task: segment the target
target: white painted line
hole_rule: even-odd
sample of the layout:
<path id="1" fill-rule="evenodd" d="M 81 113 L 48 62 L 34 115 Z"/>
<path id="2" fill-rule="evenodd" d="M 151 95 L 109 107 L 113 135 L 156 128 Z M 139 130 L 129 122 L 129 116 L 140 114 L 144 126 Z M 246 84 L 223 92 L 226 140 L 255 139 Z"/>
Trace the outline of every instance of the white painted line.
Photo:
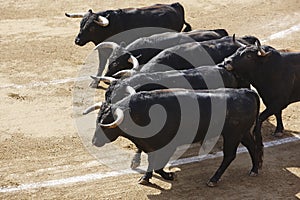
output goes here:
<path id="1" fill-rule="evenodd" d="M 54 167 L 47 168 L 41 169 L 31 172 L 26 173 L 27 178 L 28 177 L 33 176 L 38 176 L 42 174 L 46 173 L 50 174 L 54 172 L 55 173 L 69 172 L 72 171 L 80 169 L 90 168 L 94 167 L 99 166 L 99 162 L 95 160 L 91 160 L 93 161 L 79 163 L 78 165 L 66 165 Z M 16 174 L 10 174 L 13 175 L 18 175 Z"/>
<path id="2" fill-rule="evenodd" d="M 296 24 L 298 25 L 295 25 L 291 27 L 290 28 L 279 32 L 271 35 L 267 38 L 263 40 L 262 41 L 262 42 L 266 42 L 271 40 L 283 38 L 290 34 L 292 34 L 292 33 L 300 31 L 300 24 Z"/>
<path id="3" fill-rule="evenodd" d="M 201 156 L 197 156 L 188 158 L 179 159 L 169 164 L 172 166 L 175 166 L 192 163 L 195 162 L 199 162 L 204 160 L 211 159 L 224 156 L 222 151 L 220 151 L 214 154 L 210 154 Z M 300 138 L 299 136 L 295 137 L 290 137 L 282 139 L 272 141 L 264 143 L 264 148 L 266 148 L 276 146 L 282 144 L 288 143 L 300 140 Z M 241 153 L 247 152 L 247 149 L 244 147 L 239 147 L 237 151 L 238 154 Z"/>
<path id="4" fill-rule="evenodd" d="M 53 85 L 62 84 L 70 82 L 78 81 L 87 80 L 90 78 L 88 77 L 80 77 L 76 78 L 68 78 L 59 80 L 55 80 L 43 82 L 35 82 L 27 84 L 22 85 L 14 84 L 10 84 L 0 85 L 0 89 L 5 88 L 18 88 L 16 89 L 25 88 L 29 88 L 36 87 L 40 86 L 45 87 L 49 85 Z M 289 34 L 300 31 L 300 24 L 297 24 L 287 29 L 271 35 L 265 39 L 261 40 L 264 43 L 271 40 L 282 38 Z"/>
<path id="5" fill-rule="evenodd" d="M 25 190 L 40 188 L 45 187 L 51 187 L 60 185 L 77 183 L 82 182 L 87 182 L 91 181 L 98 180 L 109 177 L 113 177 L 132 173 L 131 170 L 127 169 L 129 170 L 115 171 L 114 171 L 106 173 L 99 173 L 89 174 L 81 176 L 76 176 L 68 178 L 56 180 L 52 180 L 48 181 L 34 183 L 24 184 L 14 187 L 0 188 L 0 192 L 4 193 Z"/>
<path id="6" fill-rule="evenodd" d="M 52 187 L 61 185 L 72 184 L 91 181 L 100 180 L 106 178 L 115 177 L 123 175 L 138 173 L 137 171 L 133 171 L 130 169 L 126 169 L 128 170 L 115 171 L 102 173 L 98 173 L 88 174 L 81 176 L 77 176 L 61 179 L 34 183 L 22 184 L 16 187 L 0 187 L 0 192 L 2 193 L 15 192 L 19 191 L 26 190 L 36 189 L 44 187 Z M 218 152 L 215 154 L 209 154 L 205 156 L 198 156 L 176 160 L 176 161 L 169 164 L 172 166 L 176 166 L 191 163 L 198 162 L 209 159 L 217 158 L 223 156 L 223 152 Z M 266 148 L 275 146 L 292 142 L 299 141 L 300 137 L 290 137 L 273 141 L 263 143 L 265 148 Z M 245 147 L 240 147 L 237 152 L 239 154 L 247 151 Z"/>
<path id="7" fill-rule="evenodd" d="M 84 77 L 70 78 L 56 80 L 41 82 L 35 82 L 21 85 L 17 84 L 8 84 L 0 85 L 0 89 L 7 88 L 14 88 L 19 89 L 24 88 L 41 87 L 45 87 L 51 85 L 55 85 L 67 83 L 71 82 L 80 81 L 84 81 L 92 78 L 89 77 L 87 76 Z"/>

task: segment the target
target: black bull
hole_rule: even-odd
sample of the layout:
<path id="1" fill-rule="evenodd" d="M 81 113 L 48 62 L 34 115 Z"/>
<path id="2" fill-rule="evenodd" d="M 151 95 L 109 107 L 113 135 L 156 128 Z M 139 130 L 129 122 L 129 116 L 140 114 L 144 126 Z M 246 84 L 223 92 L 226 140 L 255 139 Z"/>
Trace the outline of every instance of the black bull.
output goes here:
<path id="1" fill-rule="evenodd" d="M 257 128 L 260 129 L 263 121 L 264 121 L 270 116 L 274 114 L 277 121 L 277 126 L 274 135 L 277 136 L 283 136 L 282 132 L 284 128 L 282 120 L 282 110 L 286 108 L 290 104 L 294 102 L 300 101 L 300 53 L 281 52 L 269 46 L 261 46 L 258 40 L 256 44 L 239 48 L 236 53 L 224 61 L 225 67 L 244 80 L 252 84 L 256 88 L 264 103 L 266 105 L 266 109 L 260 114 Z"/>
<path id="2" fill-rule="evenodd" d="M 141 179 L 141 183 L 148 183 L 152 176 L 153 170 L 167 180 L 173 180 L 175 174 L 166 172 L 163 169 L 178 146 L 203 141 L 204 138 L 217 136 L 221 133 L 224 139 L 223 150 L 224 155 L 223 160 L 219 168 L 209 181 L 207 186 L 215 186 L 218 181 L 226 169 L 235 158 L 238 146 L 241 142 L 248 149 L 252 162 L 252 166 L 250 174 L 254 176 L 258 174 L 258 170 L 262 163 L 263 146 L 260 132 L 255 132 L 254 136 L 250 134 L 251 127 L 255 124 L 259 110 L 259 99 L 256 93 L 247 89 L 220 89 L 208 91 L 206 90 L 198 91 L 179 89 L 171 90 L 161 90 L 146 92 L 141 92 L 130 96 L 114 104 L 103 103 L 101 107 L 97 106 L 100 109 L 97 120 L 97 125 L 93 139 L 93 145 L 100 147 L 115 140 L 120 136 L 122 136 L 130 140 L 139 148 L 148 154 L 148 168 L 146 173 Z M 149 127 L 151 120 L 149 116 L 149 111 L 151 107 L 158 104 L 163 106 L 166 113 L 166 117 L 165 121 L 157 132 L 153 133 L 153 127 L 146 130 L 136 132 L 134 128 L 133 123 L 137 126 Z M 215 129 L 220 131 L 207 136 L 207 131 L 212 124 Z M 217 105 L 218 114 L 213 115 L 213 109 Z M 87 113 L 95 109 L 93 106 L 86 110 Z M 211 118 L 213 116 L 224 116 L 224 118 Z M 197 110 L 192 106 L 197 106 Z M 157 118 L 160 114 L 154 116 Z"/>
<path id="3" fill-rule="evenodd" d="M 138 73 L 132 76 L 125 79 L 114 79 L 110 77 L 101 77 L 97 79 L 97 81 L 101 80 L 111 83 L 107 90 L 106 89 L 105 98 L 106 102 L 111 103 L 115 103 L 120 100 L 132 93 L 143 91 L 148 91 L 160 89 L 171 88 L 198 89 L 202 89 L 231 88 L 236 88 L 245 87 L 250 88 L 250 84 L 246 84 L 242 81 L 236 78 L 233 74 L 229 72 L 225 69 L 221 67 L 213 66 L 202 66 L 195 68 L 185 70 L 161 72 L 145 73 Z M 133 159 L 131 164 L 131 168 L 137 168 L 140 164 L 141 151 L 142 150 L 138 149 Z"/>
<path id="4" fill-rule="evenodd" d="M 179 32 L 182 30 L 184 23 L 187 27 L 183 31 L 190 31 L 191 29 L 190 25 L 184 21 L 184 9 L 182 5 L 178 3 L 174 3 L 172 4 L 157 4 L 152 6 L 139 8 L 130 8 L 114 10 L 108 10 L 95 13 L 90 10 L 85 14 L 70 14 L 66 13 L 66 16 L 71 17 L 83 17 L 83 18 L 80 24 L 80 31 L 78 35 L 75 40 L 75 44 L 82 46 L 91 41 L 96 45 L 117 34 L 125 31 L 137 28 L 148 27 L 159 27 L 163 29 L 155 29 L 155 32 L 146 32 L 144 31 L 142 35 L 138 35 L 134 38 L 125 38 L 129 40 L 124 42 L 130 42 L 139 37 L 150 35 L 160 32 L 165 32 L 165 29 L 173 30 Z M 115 42 L 119 42 L 124 41 L 124 38 L 115 38 Z"/>
<path id="5" fill-rule="evenodd" d="M 257 38 L 253 36 L 246 36 L 239 38 L 235 41 L 235 37 L 227 36 L 220 39 L 213 40 L 201 42 L 195 42 L 183 44 L 168 48 L 162 51 L 154 57 L 147 63 L 144 65 L 135 64 L 131 70 L 124 70 L 120 71 L 114 75 L 115 77 L 124 76 L 129 76 L 135 73 L 141 72 L 146 73 L 152 72 L 165 71 L 187 69 L 205 65 L 213 65 L 221 62 L 227 57 L 231 55 L 243 44 L 254 44 Z M 137 61 L 132 63 L 138 63 Z"/>
<path id="6" fill-rule="evenodd" d="M 100 62 L 97 74 L 97 76 L 101 76 L 104 70 L 105 62 L 103 51 L 105 49 L 112 49 L 112 52 L 108 59 L 109 64 L 105 76 L 111 76 L 119 71 L 132 68 L 132 63 L 128 62 L 129 58 L 133 56 L 138 60 L 139 64 L 146 64 L 149 60 L 162 51 L 167 48 L 177 45 L 192 42 L 198 42 L 216 39 L 218 39 L 228 35 L 227 31 L 223 29 L 216 29 L 214 30 L 196 30 L 188 32 L 183 32 L 179 33 L 173 32 L 169 32 L 157 34 L 152 35 L 148 37 L 143 37 L 136 40 L 124 47 L 113 42 L 103 42 L 96 46 L 95 49 L 98 49 L 99 58 Z M 99 82 L 95 81 L 90 85 L 96 88 Z"/>

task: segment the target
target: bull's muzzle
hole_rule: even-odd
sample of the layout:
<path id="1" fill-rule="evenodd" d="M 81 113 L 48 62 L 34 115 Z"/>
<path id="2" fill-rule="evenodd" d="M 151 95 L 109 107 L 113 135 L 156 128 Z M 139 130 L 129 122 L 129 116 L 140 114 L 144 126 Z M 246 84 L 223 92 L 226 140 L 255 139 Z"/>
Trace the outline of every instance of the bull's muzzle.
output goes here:
<path id="1" fill-rule="evenodd" d="M 93 137 L 92 142 L 93 145 L 97 147 L 100 147 L 104 145 L 102 142 L 101 143 L 99 139 L 96 138 L 98 137 Z"/>
<path id="2" fill-rule="evenodd" d="M 231 64 L 232 60 L 231 62 L 231 59 L 225 58 L 224 62 L 223 63 L 224 68 L 229 71 L 232 71 L 234 69 L 232 65 Z"/>
<path id="3" fill-rule="evenodd" d="M 76 37 L 75 42 L 76 45 L 83 46 L 84 44 L 80 38 Z"/>
<path id="4" fill-rule="evenodd" d="M 106 136 L 102 130 L 103 129 L 98 126 L 96 129 L 95 134 L 92 139 L 92 144 L 97 147 L 101 147 L 105 145 L 106 143 L 110 143 L 112 141 L 107 137 Z"/>
<path id="5" fill-rule="evenodd" d="M 234 69 L 232 65 L 230 64 L 225 64 L 224 66 L 226 70 L 231 71 Z"/>

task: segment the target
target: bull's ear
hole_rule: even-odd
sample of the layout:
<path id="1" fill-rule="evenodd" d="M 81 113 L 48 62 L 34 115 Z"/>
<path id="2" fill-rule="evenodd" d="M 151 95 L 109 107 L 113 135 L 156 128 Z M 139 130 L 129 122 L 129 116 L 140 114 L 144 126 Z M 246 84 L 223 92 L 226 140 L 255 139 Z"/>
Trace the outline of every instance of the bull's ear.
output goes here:
<path id="1" fill-rule="evenodd" d="M 92 13 L 92 9 L 89 9 L 88 12 L 91 13 Z"/>

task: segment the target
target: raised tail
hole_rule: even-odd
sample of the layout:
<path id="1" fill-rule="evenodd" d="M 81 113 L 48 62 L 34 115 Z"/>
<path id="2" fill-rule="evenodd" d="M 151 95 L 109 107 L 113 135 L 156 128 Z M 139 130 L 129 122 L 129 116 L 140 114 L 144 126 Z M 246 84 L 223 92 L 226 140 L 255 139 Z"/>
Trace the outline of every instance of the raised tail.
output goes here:
<path id="1" fill-rule="evenodd" d="M 184 21 L 185 26 L 186 26 L 183 31 L 184 32 L 188 32 L 192 30 L 192 28 L 190 24 Z"/>

